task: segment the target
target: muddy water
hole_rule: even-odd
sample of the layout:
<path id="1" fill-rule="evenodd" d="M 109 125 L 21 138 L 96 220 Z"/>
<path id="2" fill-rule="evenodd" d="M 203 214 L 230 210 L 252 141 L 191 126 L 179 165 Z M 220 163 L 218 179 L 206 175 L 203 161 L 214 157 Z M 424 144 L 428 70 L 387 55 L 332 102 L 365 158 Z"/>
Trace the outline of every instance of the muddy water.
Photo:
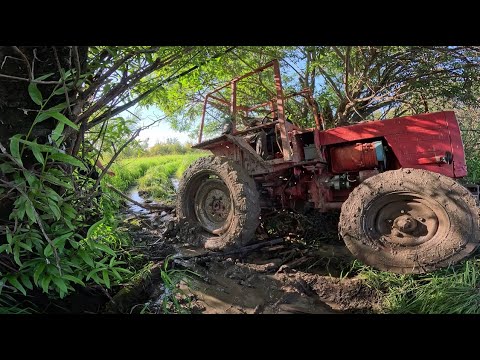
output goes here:
<path id="1" fill-rule="evenodd" d="M 174 178 L 170 178 L 170 179 L 175 190 L 176 193 L 178 190 L 179 182 L 180 182 L 179 180 Z"/>
<path id="2" fill-rule="evenodd" d="M 129 190 L 128 195 L 130 198 L 142 204 L 145 203 L 145 199 L 141 196 L 140 197 L 139 191 L 137 186 L 135 186 Z M 137 205 L 132 203 L 128 203 L 128 207 L 130 212 L 134 214 L 145 214 L 149 213 L 149 211 Z M 179 180 L 175 178 L 170 178 L 170 180 L 175 190 L 175 192 L 177 192 L 179 184 Z"/>
<path id="3" fill-rule="evenodd" d="M 131 199 L 136 201 L 142 204 L 144 203 L 144 199 L 139 195 L 139 192 L 137 187 L 133 187 L 133 188 L 129 190 L 128 195 Z M 129 211 L 135 214 L 147 214 L 149 211 L 135 204 L 128 202 L 128 205 Z"/>

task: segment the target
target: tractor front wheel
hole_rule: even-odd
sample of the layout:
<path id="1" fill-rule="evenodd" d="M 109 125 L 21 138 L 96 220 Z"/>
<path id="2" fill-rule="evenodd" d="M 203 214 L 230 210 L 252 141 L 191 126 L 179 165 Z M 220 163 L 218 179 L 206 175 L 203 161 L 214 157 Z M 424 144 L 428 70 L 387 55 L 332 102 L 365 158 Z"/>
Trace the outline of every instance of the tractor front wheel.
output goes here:
<path id="1" fill-rule="evenodd" d="M 212 250 L 222 250 L 245 245 L 253 240 L 255 231 L 258 226 L 260 213 L 259 196 L 255 182 L 241 166 L 234 162 L 220 157 L 205 157 L 197 160 L 186 170 L 178 188 L 177 197 L 177 215 L 180 221 L 187 222 L 189 226 L 194 226 L 199 229 L 196 235 L 199 241 L 206 248 Z"/>
<path id="2" fill-rule="evenodd" d="M 369 178 L 353 190 L 342 207 L 339 226 L 339 232 L 351 252 L 364 263 L 382 270 L 400 273 L 423 273 L 454 264 L 468 256 L 477 248 L 480 239 L 479 214 L 474 198 L 468 190 L 451 178 L 425 170 L 404 168 L 399 170 L 388 171 Z"/>

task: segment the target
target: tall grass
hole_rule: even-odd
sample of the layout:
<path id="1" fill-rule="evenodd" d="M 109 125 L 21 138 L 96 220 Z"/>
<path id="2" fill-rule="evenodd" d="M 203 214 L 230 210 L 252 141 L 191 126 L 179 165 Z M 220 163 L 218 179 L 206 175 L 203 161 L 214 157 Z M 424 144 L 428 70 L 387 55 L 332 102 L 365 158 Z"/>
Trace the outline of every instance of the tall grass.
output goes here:
<path id="1" fill-rule="evenodd" d="M 413 314 L 480 314 L 480 294 L 479 290 L 480 272 L 480 259 L 470 259 L 456 266 L 421 275 L 399 275 L 375 270 L 367 266 L 356 265 L 359 276 L 364 278 L 368 285 L 376 289 L 384 294 L 384 311 L 390 313 Z"/>
<path id="2" fill-rule="evenodd" d="M 182 155 L 171 155 L 125 159 L 112 166 L 112 170 L 116 173 L 114 177 L 106 177 L 105 181 L 109 183 L 121 191 L 124 192 L 137 183 L 138 189 L 146 192 L 156 199 L 164 200 L 173 193 L 173 186 L 169 178 L 180 178 L 188 166 L 194 161 L 200 157 L 208 155 L 210 153 L 202 152 L 195 152 Z"/>

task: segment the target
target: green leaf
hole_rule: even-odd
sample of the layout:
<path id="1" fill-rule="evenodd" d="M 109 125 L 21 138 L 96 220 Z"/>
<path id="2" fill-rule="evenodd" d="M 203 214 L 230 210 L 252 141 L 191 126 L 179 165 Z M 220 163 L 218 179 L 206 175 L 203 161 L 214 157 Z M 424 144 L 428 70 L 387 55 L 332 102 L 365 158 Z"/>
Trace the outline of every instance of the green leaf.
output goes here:
<path id="1" fill-rule="evenodd" d="M 28 275 L 22 274 L 20 276 L 21 281 L 25 287 L 31 290 L 33 289 L 33 285 L 30 280 Z"/>
<path id="2" fill-rule="evenodd" d="M 59 296 L 62 300 L 64 298 L 67 293 L 62 290 L 60 290 L 59 292 Z"/>
<path id="3" fill-rule="evenodd" d="M 9 228 L 10 227 L 6 227 L 5 229 L 6 231 L 6 235 L 7 243 L 10 245 L 12 245 L 13 241 L 12 233 L 11 232 Z"/>
<path id="4" fill-rule="evenodd" d="M 81 161 L 70 155 L 61 153 L 55 153 L 57 154 L 52 154 L 50 157 L 55 160 L 56 160 L 73 165 L 79 167 L 83 170 L 87 171 L 87 169 L 85 165 Z"/>
<path id="5" fill-rule="evenodd" d="M 12 276 L 7 276 L 8 281 L 17 289 L 24 295 L 26 295 L 26 291 L 24 287 L 21 284 L 16 277 Z"/>
<path id="6" fill-rule="evenodd" d="M 44 186 L 44 190 L 48 198 L 58 203 L 62 200 L 61 196 L 55 191 L 51 188 L 47 186 Z"/>
<path id="7" fill-rule="evenodd" d="M 67 233 L 55 238 L 53 241 L 53 244 L 61 251 L 62 251 L 65 245 L 66 240 L 72 236 L 73 234 L 73 232 L 69 232 Z"/>
<path id="8" fill-rule="evenodd" d="M 31 98 L 33 102 L 34 102 L 38 105 L 41 105 L 43 100 L 42 95 L 39 89 L 38 88 L 36 83 L 31 82 L 28 87 L 28 91 Z"/>
<path id="9" fill-rule="evenodd" d="M 65 223 L 70 230 L 75 230 L 76 228 L 68 218 L 64 218 Z M 75 248 L 74 246 L 75 249 L 78 248 L 78 244 L 77 243 Z"/>
<path id="10" fill-rule="evenodd" d="M 44 112 L 40 112 L 36 117 L 34 121 L 34 125 L 42 122 L 43 121 L 52 117 L 52 112 L 48 111 L 42 111 Z"/>
<path id="11" fill-rule="evenodd" d="M 38 280 L 41 274 L 45 268 L 46 264 L 43 262 L 42 262 L 36 267 L 33 278 L 35 284 L 38 285 Z"/>
<path id="12" fill-rule="evenodd" d="M 62 135 L 62 132 L 63 134 L 65 124 L 61 122 L 59 122 L 55 128 L 52 133 L 52 137 L 55 142 L 59 142 L 58 141 Z"/>
<path id="13" fill-rule="evenodd" d="M 110 281 L 107 269 L 102 271 L 103 279 L 107 288 L 110 288 Z"/>
<path id="14" fill-rule="evenodd" d="M 51 173 L 45 173 L 42 175 L 45 180 L 56 185 L 62 186 L 63 187 L 67 189 L 73 190 L 73 185 L 69 183 L 67 183 L 50 174 Z"/>
<path id="15" fill-rule="evenodd" d="M 78 249 L 79 245 L 79 243 L 75 240 L 76 239 L 70 238 L 68 240 L 70 244 L 74 249 Z M 70 230 L 75 230 L 75 228 L 74 228 Z"/>
<path id="16" fill-rule="evenodd" d="M 48 291 L 49 285 L 51 281 L 51 277 L 52 276 L 48 275 L 44 277 L 41 282 L 41 286 L 44 292 L 47 293 L 48 293 Z"/>
<path id="17" fill-rule="evenodd" d="M 16 170 L 8 163 L 2 163 L 4 164 L 0 164 L 0 172 L 1 172 L 5 174 L 16 172 Z"/>
<path id="18" fill-rule="evenodd" d="M 0 245 L 0 255 L 3 252 L 5 252 L 3 251 L 7 252 L 8 254 L 11 250 L 11 245 L 9 244 L 2 244 L 4 245 Z M 9 251 L 5 251 L 6 250 L 10 250 Z"/>
<path id="19" fill-rule="evenodd" d="M 21 263 L 20 257 L 19 250 L 20 252 L 19 246 L 16 244 L 13 248 L 14 260 L 17 265 L 22 266 L 22 261 Z"/>
<path id="20" fill-rule="evenodd" d="M 115 267 L 116 271 L 121 272 L 128 274 L 132 274 L 132 272 L 130 270 L 122 268 L 116 268 Z"/>
<path id="21" fill-rule="evenodd" d="M 45 152 L 56 153 L 60 152 L 58 148 L 49 145 L 39 144 L 29 141 L 21 139 L 20 138 L 19 142 L 23 143 L 29 146 L 29 147 L 36 146 L 40 151 Z"/>
<path id="22" fill-rule="evenodd" d="M 37 146 L 32 146 L 30 147 L 34 155 L 34 156 L 37 160 L 37 161 L 43 165 L 45 161 L 43 156 L 41 152 L 39 147 Z"/>
<path id="23" fill-rule="evenodd" d="M 54 277 L 52 280 L 55 285 L 62 291 L 67 294 L 68 290 L 64 281 L 60 278 Z"/>
<path id="24" fill-rule="evenodd" d="M 63 214 L 73 219 L 74 218 L 77 216 L 77 212 L 70 204 L 66 203 L 65 202 L 62 206 Z"/>
<path id="25" fill-rule="evenodd" d="M 52 112 L 50 113 L 57 112 L 64 110 L 69 105 L 65 102 L 58 104 L 46 110 L 48 112 Z M 62 90 L 62 94 L 64 93 Z"/>
<path id="26" fill-rule="evenodd" d="M 98 275 L 99 274 L 93 273 L 95 274 L 92 274 L 91 278 L 98 284 L 103 284 L 103 282 Z"/>
<path id="27" fill-rule="evenodd" d="M 102 218 L 102 219 L 98 221 L 91 226 L 87 232 L 87 238 L 90 238 L 97 228 L 104 222 L 104 218 Z"/>
<path id="28" fill-rule="evenodd" d="M 49 243 L 45 248 L 43 253 L 45 257 L 48 257 L 52 255 L 53 254 L 53 250 L 51 244 Z"/>
<path id="29" fill-rule="evenodd" d="M 79 126 L 75 124 L 64 115 L 58 112 L 54 112 L 50 114 L 52 115 L 51 116 L 68 126 L 69 126 L 76 130 L 79 130 Z"/>
<path id="30" fill-rule="evenodd" d="M 48 199 L 48 204 L 49 208 L 52 212 L 54 215 L 56 220 L 60 220 L 62 216 L 61 217 L 61 212 L 59 208 L 55 202 L 50 199 Z"/>
<path id="31" fill-rule="evenodd" d="M 18 246 L 28 251 L 32 252 L 32 247 L 29 245 L 25 243 L 20 242 L 16 243 L 18 244 Z"/>
<path id="32" fill-rule="evenodd" d="M 113 256 L 115 256 L 116 255 L 114 251 L 109 247 L 107 245 L 95 243 L 95 248 L 99 249 Z"/>
<path id="33" fill-rule="evenodd" d="M 121 275 L 120 275 L 116 269 L 112 268 L 110 269 L 115 276 L 119 281 L 122 281 L 123 279 Z"/>
<path id="34" fill-rule="evenodd" d="M 60 95 L 65 94 L 65 90 L 63 86 L 57 89 L 52 93 L 55 95 Z"/>
<path id="35" fill-rule="evenodd" d="M 16 216 L 18 220 L 23 220 L 25 213 L 26 208 L 25 207 L 25 202 L 24 202 L 20 204 L 17 209 L 17 216 Z"/>
<path id="36" fill-rule="evenodd" d="M 81 285 L 85 287 L 85 283 L 82 280 L 71 275 L 66 274 L 68 275 L 63 275 L 63 278 L 71 281 L 77 284 Z"/>
<path id="37" fill-rule="evenodd" d="M 21 159 L 19 148 L 19 142 L 22 135 L 18 134 L 11 137 L 10 142 L 10 152 L 14 159 L 18 161 L 22 166 L 23 164 L 23 163 Z"/>
<path id="38" fill-rule="evenodd" d="M 85 262 L 86 263 L 92 267 L 94 267 L 94 263 L 93 260 L 89 254 L 83 250 L 79 250 L 81 251 L 78 251 L 78 254 Z"/>
<path id="39" fill-rule="evenodd" d="M 90 271 L 87 275 L 86 280 L 89 280 L 92 276 L 92 279 L 94 275 L 98 272 L 104 270 L 101 268 L 97 268 L 99 269 L 94 269 Z"/>
<path id="40" fill-rule="evenodd" d="M 49 77 L 55 73 L 49 73 L 44 75 L 43 75 L 35 79 L 35 80 L 40 81 L 47 79 Z"/>
<path id="41" fill-rule="evenodd" d="M 37 183 L 37 179 L 35 175 L 28 171 L 23 171 L 24 177 L 25 177 L 27 181 L 31 188 L 32 187 L 33 187 L 35 183 L 36 181 Z"/>
<path id="42" fill-rule="evenodd" d="M 28 218 L 34 223 L 38 222 L 35 216 L 35 210 L 33 205 L 31 201 L 30 200 L 25 203 L 25 207 Z"/>

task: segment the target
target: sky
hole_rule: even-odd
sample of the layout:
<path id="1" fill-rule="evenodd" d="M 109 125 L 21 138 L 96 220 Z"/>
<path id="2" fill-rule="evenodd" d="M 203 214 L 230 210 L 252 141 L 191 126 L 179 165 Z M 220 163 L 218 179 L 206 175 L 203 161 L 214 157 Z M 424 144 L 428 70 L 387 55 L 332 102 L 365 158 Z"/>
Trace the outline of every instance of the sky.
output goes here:
<path id="1" fill-rule="evenodd" d="M 177 138 L 181 143 L 192 142 L 187 133 L 178 132 L 172 129 L 168 121 L 165 119 L 147 129 L 141 131 L 137 139 L 140 140 L 148 140 L 148 146 L 150 147 L 154 145 L 158 142 L 164 142 L 168 138 Z M 163 117 L 163 113 L 158 108 L 152 107 L 148 109 L 140 109 L 133 107 L 130 111 L 140 117 L 143 121 L 140 126 L 147 125 L 159 118 Z M 129 112 L 123 112 L 120 116 L 127 117 L 133 117 Z"/>

